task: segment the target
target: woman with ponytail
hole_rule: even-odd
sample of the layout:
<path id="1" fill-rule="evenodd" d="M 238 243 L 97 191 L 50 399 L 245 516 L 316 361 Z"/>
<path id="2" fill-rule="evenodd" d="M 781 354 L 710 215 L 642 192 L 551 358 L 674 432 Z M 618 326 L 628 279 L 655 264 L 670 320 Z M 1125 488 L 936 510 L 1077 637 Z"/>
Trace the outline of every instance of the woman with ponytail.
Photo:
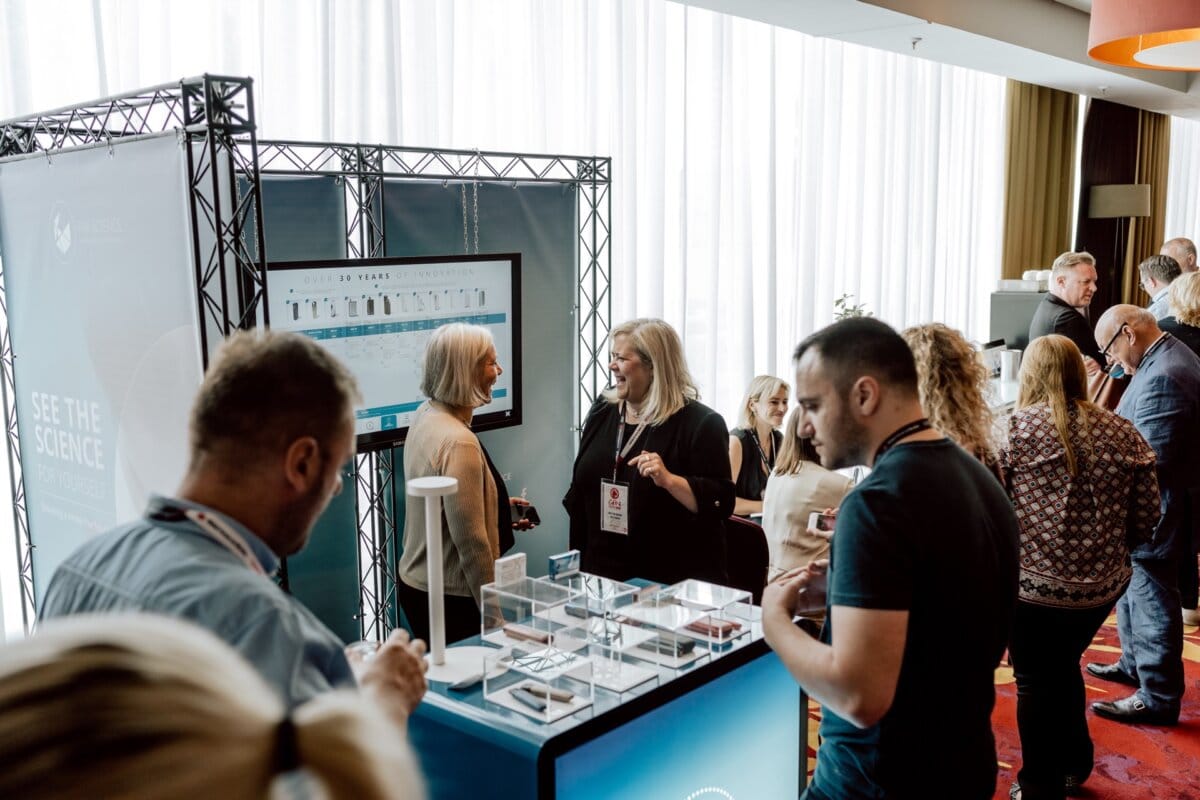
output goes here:
<path id="1" fill-rule="evenodd" d="M 1017 685 L 1017 720 L 1024 762 L 1009 795 L 1026 799 L 1060 797 L 1086 780 L 1093 767 L 1093 749 L 1085 714 L 1085 692 L 1079 666 L 1080 658 L 1130 579 L 1130 549 L 1150 539 L 1159 518 L 1159 493 L 1155 469 L 1155 454 L 1132 423 L 1087 400 L 1088 377 L 1079 348 L 1065 336 L 1049 335 L 1032 340 L 1021 364 L 1019 395 L 1002 461 L 1020 525 L 1019 599 L 1008 650 Z"/>
<path id="2" fill-rule="evenodd" d="M 386 697 L 345 690 L 327 692 L 288 713 L 277 695 L 235 651 L 207 631 L 175 619 L 136 614 L 116 616 L 81 615 L 51 622 L 29 639 L 0 647 L 0 775 L 0 798 L 126 798 L 211 797 L 234 800 L 269 797 L 279 789 L 279 777 L 299 770 L 318 785 L 317 797 L 378 800 L 422 798 L 418 769 L 401 730 L 388 713 Z"/>

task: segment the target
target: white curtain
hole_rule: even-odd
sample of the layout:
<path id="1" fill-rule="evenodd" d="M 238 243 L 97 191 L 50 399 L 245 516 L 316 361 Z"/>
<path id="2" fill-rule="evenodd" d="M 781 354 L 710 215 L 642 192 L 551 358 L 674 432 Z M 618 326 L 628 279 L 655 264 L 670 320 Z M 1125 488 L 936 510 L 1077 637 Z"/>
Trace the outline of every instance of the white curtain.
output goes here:
<path id="1" fill-rule="evenodd" d="M 1195 241 L 1200 239 L 1200 121 L 1173 116 L 1171 121 L 1165 228 L 1164 233 L 1165 238 L 1185 237 Z"/>
<path id="2" fill-rule="evenodd" d="M 988 294 L 1000 272 L 1004 145 L 1004 79 L 810 36 L 659 0 L 378 0 L 215 0 L 203 4 L 152 0 L 0 0 L 0 118 L 23 115 L 206 72 L 253 76 L 260 137 L 613 156 L 613 323 L 635 316 L 661 316 L 679 328 L 704 399 L 733 422 L 743 388 L 757 372 L 788 376 L 791 350 L 802 337 L 832 320 L 835 300 L 845 293 L 896 327 L 938 319 L 980 341 L 987 336 Z"/>

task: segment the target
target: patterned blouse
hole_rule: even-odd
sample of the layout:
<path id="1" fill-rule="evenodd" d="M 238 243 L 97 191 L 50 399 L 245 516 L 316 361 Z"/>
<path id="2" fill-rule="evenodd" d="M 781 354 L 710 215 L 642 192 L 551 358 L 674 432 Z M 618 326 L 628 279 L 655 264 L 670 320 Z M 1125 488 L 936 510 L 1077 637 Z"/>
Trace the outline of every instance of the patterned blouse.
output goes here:
<path id="1" fill-rule="evenodd" d="M 1012 416 L 1008 443 L 1001 456 L 1020 525 L 1020 600 L 1038 605 L 1071 608 L 1092 608 L 1115 601 L 1131 577 L 1129 548 L 1150 539 L 1160 517 L 1160 500 L 1155 468 L 1155 453 L 1130 422 L 1108 411 L 1091 405 L 1081 421 L 1077 408 L 1071 411 L 1069 431 L 1077 462 L 1077 477 L 1069 475 L 1065 452 L 1048 405 L 1040 404 L 1018 410 Z"/>

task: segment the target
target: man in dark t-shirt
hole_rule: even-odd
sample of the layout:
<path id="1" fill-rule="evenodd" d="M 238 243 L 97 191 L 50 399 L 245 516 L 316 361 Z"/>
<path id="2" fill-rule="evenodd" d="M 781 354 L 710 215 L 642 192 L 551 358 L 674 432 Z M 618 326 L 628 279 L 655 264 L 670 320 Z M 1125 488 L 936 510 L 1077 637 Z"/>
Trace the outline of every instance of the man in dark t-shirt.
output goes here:
<path id="1" fill-rule="evenodd" d="M 832 469 L 867 463 L 873 471 L 845 500 L 838 515 L 830 561 L 797 570 L 768 587 L 762 603 L 765 636 L 800 684 L 823 705 L 822 742 L 806 799 L 923 797 L 992 798 L 997 767 L 990 717 L 994 702 L 993 674 L 1006 645 L 1017 589 L 1018 522 L 1002 487 L 978 461 L 929 425 L 919 405 L 914 359 L 902 339 L 884 323 L 868 319 L 844 320 L 811 336 L 796 349 L 797 391 L 803 434 L 811 436 L 824 464 Z M 819 642 L 792 623 L 794 612 L 826 595 L 827 622 Z"/>

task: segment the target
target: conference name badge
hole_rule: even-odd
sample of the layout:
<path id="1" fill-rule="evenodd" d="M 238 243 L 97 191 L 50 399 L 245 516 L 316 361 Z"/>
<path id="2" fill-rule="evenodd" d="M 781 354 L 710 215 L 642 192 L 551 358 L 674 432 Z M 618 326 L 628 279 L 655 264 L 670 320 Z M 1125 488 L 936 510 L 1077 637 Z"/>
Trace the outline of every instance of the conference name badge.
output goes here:
<path id="1" fill-rule="evenodd" d="M 628 513 L 629 485 L 612 481 L 602 480 L 601 485 L 601 529 L 608 532 L 624 535 L 628 535 Z"/>

